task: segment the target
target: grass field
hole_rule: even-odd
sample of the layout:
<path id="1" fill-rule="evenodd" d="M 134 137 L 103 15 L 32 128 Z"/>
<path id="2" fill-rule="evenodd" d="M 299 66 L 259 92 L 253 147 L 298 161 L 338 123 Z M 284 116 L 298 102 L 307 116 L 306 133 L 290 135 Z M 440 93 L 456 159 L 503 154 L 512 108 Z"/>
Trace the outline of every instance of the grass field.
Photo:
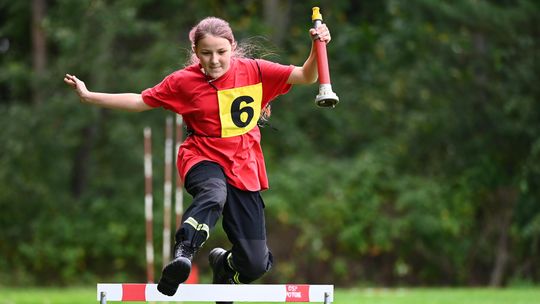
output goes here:
<path id="1" fill-rule="evenodd" d="M 466 288 L 430 289 L 419 288 L 389 289 L 337 289 L 334 299 L 334 303 L 339 304 L 453 304 L 540 304 L 540 287 L 529 287 L 525 288 L 503 289 L 470 289 Z M 87 288 L 12 288 L 0 287 L 0 304 L 93 304 L 98 303 L 95 288 L 91 287 Z M 183 302 L 187 304 L 191 302 Z"/>

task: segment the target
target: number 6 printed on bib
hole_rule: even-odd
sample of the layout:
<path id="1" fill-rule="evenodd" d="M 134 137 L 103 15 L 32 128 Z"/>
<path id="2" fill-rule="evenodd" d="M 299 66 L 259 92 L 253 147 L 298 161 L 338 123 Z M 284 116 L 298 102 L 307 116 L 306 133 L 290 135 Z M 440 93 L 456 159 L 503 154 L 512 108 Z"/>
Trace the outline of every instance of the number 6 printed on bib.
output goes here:
<path id="1" fill-rule="evenodd" d="M 217 91 L 221 125 L 221 137 L 230 137 L 244 134 L 250 131 L 256 126 L 260 116 L 262 100 L 262 83 L 257 83 L 259 84 L 224 90 Z"/>

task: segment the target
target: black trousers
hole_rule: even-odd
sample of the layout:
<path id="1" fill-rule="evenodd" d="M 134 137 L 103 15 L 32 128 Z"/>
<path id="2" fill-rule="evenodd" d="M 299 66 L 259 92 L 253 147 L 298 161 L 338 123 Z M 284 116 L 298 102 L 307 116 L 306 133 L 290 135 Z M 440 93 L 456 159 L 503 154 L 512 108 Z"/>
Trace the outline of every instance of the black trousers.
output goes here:
<path id="1" fill-rule="evenodd" d="M 189 170 L 185 180 L 185 187 L 187 191 L 194 199 L 183 215 L 182 224 L 176 234 L 176 242 L 198 248 L 206 241 L 221 215 L 223 216 L 222 225 L 232 245 L 230 251 L 229 263 L 235 273 L 234 280 L 238 283 L 249 283 L 259 278 L 271 268 L 273 260 L 272 255 L 267 246 L 264 210 L 264 203 L 259 191 L 252 192 L 240 190 L 228 184 L 222 169 L 218 164 L 208 161 L 202 161 Z"/>

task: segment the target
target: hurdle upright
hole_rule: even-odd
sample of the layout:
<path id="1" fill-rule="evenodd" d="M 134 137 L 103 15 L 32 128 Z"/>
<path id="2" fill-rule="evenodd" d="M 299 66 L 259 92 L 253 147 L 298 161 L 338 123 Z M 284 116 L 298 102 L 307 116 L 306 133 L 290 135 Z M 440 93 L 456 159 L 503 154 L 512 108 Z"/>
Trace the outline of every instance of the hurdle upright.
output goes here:
<path id="1" fill-rule="evenodd" d="M 167 296 L 160 293 L 157 289 L 157 284 L 133 284 L 119 283 L 101 284 L 97 284 L 97 300 L 104 304 L 108 301 L 115 302 L 140 301 L 165 302 L 185 301 L 200 302 L 216 301 L 251 302 L 318 302 L 328 304 L 333 302 L 334 289 L 333 285 L 282 284 L 259 284 L 239 285 L 217 284 L 181 284 L 174 296 Z"/>

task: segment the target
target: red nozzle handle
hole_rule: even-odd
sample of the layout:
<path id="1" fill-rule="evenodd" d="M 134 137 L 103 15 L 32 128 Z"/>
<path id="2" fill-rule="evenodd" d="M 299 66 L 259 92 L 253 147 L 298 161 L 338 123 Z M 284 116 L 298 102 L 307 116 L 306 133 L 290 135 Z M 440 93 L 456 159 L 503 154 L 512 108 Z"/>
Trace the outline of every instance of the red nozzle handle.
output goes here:
<path id="1" fill-rule="evenodd" d="M 328 63 L 326 47 L 326 43 L 318 39 L 315 39 L 314 44 L 317 56 L 317 60 L 319 80 L 319 84 L 331 84 L 330 78 L 329 67 Z M 322 22 L 322 16 L 319 11 L 319 7 L 313 7 L 312 19 L 315 30 Z"/>

